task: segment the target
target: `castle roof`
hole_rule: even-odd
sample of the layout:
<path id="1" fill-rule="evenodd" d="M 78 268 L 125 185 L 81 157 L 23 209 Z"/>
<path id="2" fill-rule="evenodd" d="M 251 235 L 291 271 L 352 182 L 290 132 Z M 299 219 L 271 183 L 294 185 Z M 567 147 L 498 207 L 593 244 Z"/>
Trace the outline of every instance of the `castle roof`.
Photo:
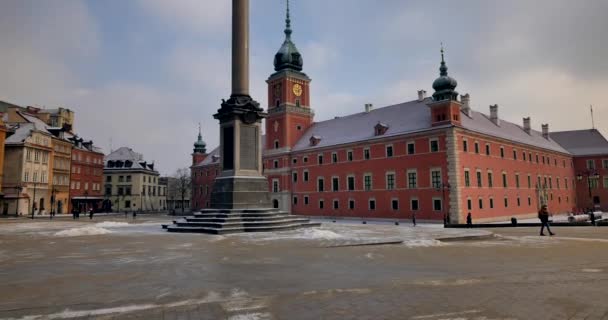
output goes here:
<path id="1" fill-rule="evenodd" d="M 449 127 L 449 125 L 431 127 L 431 116 L 427 104 L 434 100 L 428 98 L 421 100 L 416 100 L 388 106 L 333 119 L 315 123 L 307 130 L 294 146 L 293 151 L 299 151 L 316 149 L 344 144 L 360 142 L 370 140 L 415 133 Z M 463 128 L 474 132 L 540 148 L 563 153 L 569 152 L 551 138 L 545 139 L 540 132 L 531 129 L 530 134 L 525 132 L 521 126 L 502 120 L 498 126 L 490 120 L 489 116 L 479 112 L 471 111 L 471 117 L 462 114 L 461 123 Z M 381 135 L 375 135 L 374 128 L 379 122 L 384 124 L 389 128 Z M 314 135 L 320 139 L 315 145 L 311 145 L 310 140 Z"/>
<path id="2" fill-rule="evenodd" d="M 557 142 L 575 156 L 606 155 L 608 154 L 608 142 L 604 136 L 596 129 L 586 129 L 584 130 L 563 131 L 550 133 L 550 137 Z"/>

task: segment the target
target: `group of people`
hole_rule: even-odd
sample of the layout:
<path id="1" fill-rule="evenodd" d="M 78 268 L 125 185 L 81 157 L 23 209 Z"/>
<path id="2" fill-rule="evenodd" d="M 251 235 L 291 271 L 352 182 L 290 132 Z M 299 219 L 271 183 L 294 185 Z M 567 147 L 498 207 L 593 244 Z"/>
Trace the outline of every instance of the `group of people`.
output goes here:
<path id="1" fill-rule="evenodd" d="M 72 215 L 74 220 L 79 219 L 81 212 L 78 208 L 73 208 L 72 211 Z M 94 212 L 93 208 L 90 208 L 88 212 L 89 213 L 89 217 L 92 221 L 94 214 Z"/>

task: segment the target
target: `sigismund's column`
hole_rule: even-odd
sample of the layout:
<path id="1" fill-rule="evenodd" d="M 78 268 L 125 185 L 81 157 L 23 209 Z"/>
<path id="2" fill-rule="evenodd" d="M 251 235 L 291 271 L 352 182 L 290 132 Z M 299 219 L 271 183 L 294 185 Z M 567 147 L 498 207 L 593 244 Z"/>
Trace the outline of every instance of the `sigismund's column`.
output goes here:
<path id="1" fill-rule="evenodd" d="M 232 0 L 232 93 L 228 100 L 222 100 L 221 107 L 214 116 L 220 123 L 220 146 L 221 172 L 215 181 L 211 196 L 211 207 L 217 209 L 271 208 L 267 179 L 262 175 L 261 122 L 267 115 L 257 102 L 250 97 L 249 92 L 249 0 Z"/>

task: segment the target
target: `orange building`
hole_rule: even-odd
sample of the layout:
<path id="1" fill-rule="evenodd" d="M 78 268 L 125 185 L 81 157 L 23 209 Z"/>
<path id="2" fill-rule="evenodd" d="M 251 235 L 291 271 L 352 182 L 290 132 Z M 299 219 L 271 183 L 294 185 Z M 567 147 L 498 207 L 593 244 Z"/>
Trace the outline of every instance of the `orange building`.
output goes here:
<path id="1" fill-rule="evenodd" d="M 368 103 L 362 112 L 315 123 L 310 99 L 311 79 L 302 71 L 303 60 L 291 38 L 292 32 L 288 22 L 285 40 L 274 59 L 274 72 L 268 79 L 268 114 L 263 155 L 264 173 L 268 178 L 273 205 L 291 213 L 310 216 L 409 219 L 415 214 L 418 219 L 463 222 L 469 211 L 477 222 L 503 220 L 513 217 L 535 217 L 540 206 L 546 204 L 553 213 L 567 212 L 581 206 L 581 182 L 577 184 L 578 158 L 550 134 L 548 125 L 543 123 L 541 131 L 532 129 L 530 118 L 524 118 L 520 125 L 500 119 L 498 105 L 490 106 L 488 115 L 472 109 L 470 94 L 460 95 L 456 92 L 457 81 L 449 75 L 442 53 L 439 77 L 433 82 L 433 97 L 427 97 L 425 90 L 420 90 L 415 100 L 376 109 Z M 193 157 L 193 209 L 209 207 L 210 190 L 216 175 L 221 170 L 217 149 L 208 154 L 194 152 Z M 608 198 L 601 196 L 605 204 Z"/>

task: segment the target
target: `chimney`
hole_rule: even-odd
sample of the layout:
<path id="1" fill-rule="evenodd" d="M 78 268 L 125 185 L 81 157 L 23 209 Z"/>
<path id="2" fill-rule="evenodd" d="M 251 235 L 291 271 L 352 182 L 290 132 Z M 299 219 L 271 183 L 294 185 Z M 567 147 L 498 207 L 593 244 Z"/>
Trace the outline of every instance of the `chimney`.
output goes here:
<path id="1" fill-rule="evenodd" d="M 424 90 L 418 90 L 418 101 L 423 101 L 426 97 L 426 91 Z"/>
<path id="2" fill-rule="evenodd" d="M 366 105 L 365 103 L 365 112 L 368 113 L 373 109 L 373 105 L 371 103 L 367 103 Z"/>
<path id="3" fill-rule="evenodd" d="M 542 130 L 542 134 L 543 138 L 548 139 L 549 139 L 549 125 L 547 124 L 541 124 Z"/>
<path id="4" fill-rule="evenodd" d="M 498 117 L 498 105 L 496 104 L 494 105 L 490 105 L 490 119 L 494 124 L 498 126 L 500 125 L 500 121 Z"/>
<path id="5" fill-rule="evenodd" d="M 462 105 L 461 109 L 466 115 L 470 117 L 471 116 L 470 111 L 470 97 L 468 93 L 464 95 L 462 95 L 460 96 Z"/>
<path id="6" fill-rule="evenodd" d="M 523 127 L 524 131 L 528 134 L 530 134 L 531 130 L 531 122 L 530 117 L 526 117 L 524 118 L 523 119 Z"/>

